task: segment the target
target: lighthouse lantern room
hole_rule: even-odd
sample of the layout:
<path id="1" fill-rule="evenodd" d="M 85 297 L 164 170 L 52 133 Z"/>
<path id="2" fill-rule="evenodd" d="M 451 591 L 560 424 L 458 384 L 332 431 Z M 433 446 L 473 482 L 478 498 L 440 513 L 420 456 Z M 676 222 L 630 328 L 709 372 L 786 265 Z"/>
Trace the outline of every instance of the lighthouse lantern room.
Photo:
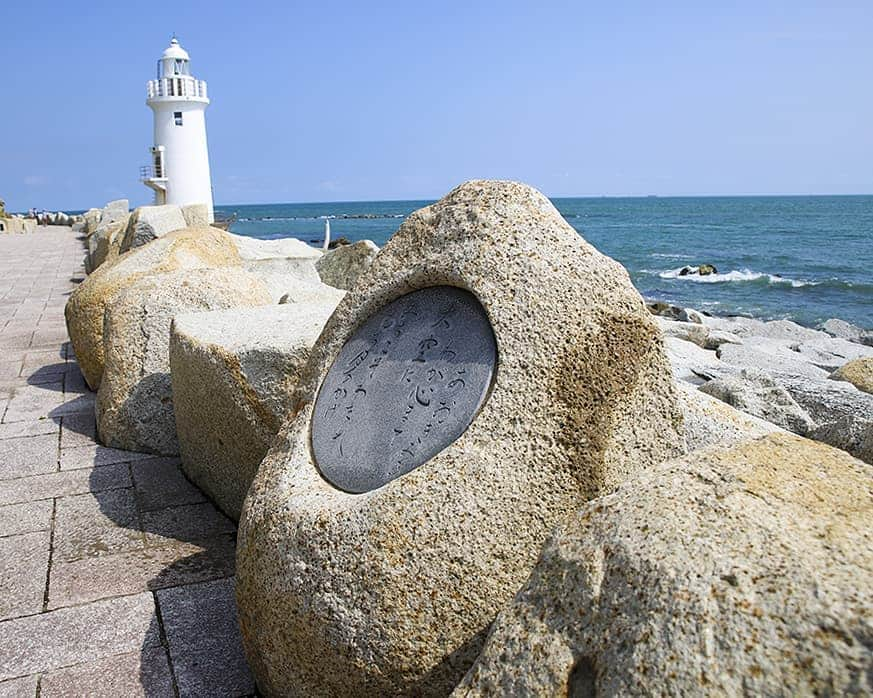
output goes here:
<path id="1" fill-rule="evenodd" d="M 151 149 L 152 163 L 140 169 L 143 184 L 155 191 L 155 204 L 206 204 L 210 223 L 214 220 L 213 203 L 204 111 L 209 104 L 206 81 L 195 79 L 191 74 L 189 54 L 181 47 L 177 39 L 173 37 L 168 48 L 163 53 L 157 64 L 157 78 L 147 82 L 147 104 L 154 112 L 154 144 Z"/>

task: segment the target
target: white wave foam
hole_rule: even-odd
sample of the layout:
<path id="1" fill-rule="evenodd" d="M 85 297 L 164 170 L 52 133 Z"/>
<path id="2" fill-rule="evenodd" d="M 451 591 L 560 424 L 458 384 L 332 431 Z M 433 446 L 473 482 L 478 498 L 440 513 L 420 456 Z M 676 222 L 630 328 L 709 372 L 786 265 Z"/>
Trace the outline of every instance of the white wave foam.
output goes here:
<path id="1" fill-rule="evenodd" d="M 718 273 L 700 276 L 696 272 L 698 267 L 681 267 L 676 269 L 660 272 L 659 278 L 684 280 L 701 283 L 750 282 L 765 279 L 769 284 L 780 285 L 789 285 L 794 288 L 818 285 L 819 282 L 792 279 L 788 277 L 753 271 L 748 269 L 734 270 L 724 273 Z M 686 268 L 692 271 L 681 276 L 681 271 Z"/>

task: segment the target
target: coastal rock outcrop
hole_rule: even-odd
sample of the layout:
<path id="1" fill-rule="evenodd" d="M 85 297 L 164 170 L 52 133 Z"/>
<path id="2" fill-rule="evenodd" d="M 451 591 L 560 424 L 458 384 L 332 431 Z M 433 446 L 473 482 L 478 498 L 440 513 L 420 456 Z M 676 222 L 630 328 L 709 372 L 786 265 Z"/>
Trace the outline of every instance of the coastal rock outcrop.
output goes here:
<path id="1" fill-rule="evenodd" d="M 107 262 L 112 263 L 120 254 L 121 241 L 127 226 L 128 219 L 125 217 L 115 221 L 101 222 L 87 239 L 87 252 L 85 264 L 86 272 L 90 274 L 101 265 Z"/>
<path id="2" fill-rule="evenodd" d="M 869 346 L 873 346 L 873 330 L 865 329 L 839 319 L 829 319 L 822 324 L 821 329 L 830 335 L 835 337 L 844 339 Z"/>
<path id="3" fill-rule="evenodd" d="M 859 390 L 873 395 L 873 358 L 867 357 L 854 359 L 849 361 L 837 369 L 831 374 L 830 379 L 849 382 Z"/>
<path id="4" fill-rule="evenodd" d="M 524 581 L 549 530 L 581 502 L 607 491 L 634 473 L 684 451 L 682 417 L 660 334 L 624 269 L 584 241 L 541 193 L 513 182 L 475 181 L 461 185 L 440 201 L 409 216 L 330 318 L 299 381 L 291 415 L 259 468 L 242 510 L 237 559 L 237 602 L 245 649 L 261 691 L 266 695 L 446 695 L 474 660 L 496 611 Z M 404 466 L 401 475 L 356 495 L 331 484 L 314 458 L 310 431 L 335 416 L 341 426 L 346 414 L 354 419 L 350 438 L 387 439 L 393 445 L 383 464 Z M 475 375 L 490 375 L 493 382 L 469 406 L 469 425 L 424 462 L 409 460 L 437 427 Z M 458 366 L 453 357 L 471 338 L 467 317 L 479 317 L 470 343 L 484 348 L 483 359 Z M 313 414 L 323 380 L 330 375 L 340 383 L 325 396 L 327 410 Z M 339 458 L 345 433 L 321 443 Z M 431 289 L 435 303 L 421 305 L 412 294 Z M 362 350 L 330 371 L 341 351 L 353 352 Z M 422 427 L 408 436 L 404 418 Z M 377 372 L 384 356 L 392 371 Z M 346 371 L 355 390 L 342 388 Z"/>
<path id="5" fill-rule="evenodd" d="M 269 304 L 270 297 L 263 283 L 253 275 L 238 268 L 184 269 L 146 276 L 133 280 L 107 301 L 105 310 L 104 333 L 105 368 L 97 396 L 96 411 L 98 432 L 102 442 L 109 447 L 167 455 L 178 455 L 169 363 L 169 337 L 172 317 L 180 313 Z"/>
<path id="6" fill-rule="evenodd" d="M 870 467 L 837 450 L 792 435 L 776 434 L 730 448 L 702 450 L 645 472 L 584 507 L 549 539 L 529 580 L 497 618 L 477 662 L 454 693 L 455 698 L 500 695 L 842 695 L 867 692 L 872 663 L 870 610 L 873 604 L 873 548 L 870 544 L 873 515 L 869 493 Z"/>
<path id="7" fill-rule="evenodd" d="M 350 290 L 357 279 L 372 263 L 378 253 L 379 249 L 372 241 L 362 240 L 349 245 L 343 245 L 328 251 L 316 261 L 315 266 L 322 281 L 327 284 L 340 289 Z"/>
<path id="8" fill-rule="evenodd" d="M 256 472 L 291 405 L 293 392 L 301 369 L 309 358 L 311 348 L 338 303 L 337 299 L 315 303 L 293 304 L 179 315 L 173 321 L 169 352 L 174 410 L 183 471 L 229 516 L 238 521 L 243 501 Z"/>
<path id="9" fill-rule="evenodd" d="M 125 219 L 129 214 L 129 201 L 125 198 L 108 202 L 101 211 L 98 223 L 109 223 L 119 221 Z"/>
<path id="10" fill-rule="evenodd" d="M 120 248 L 121 253 L 143 245 L 170 232 L 188 227 L 180 207 L 176 205 L 155 205 L 138 207 L 130 216 L 129 221 Z"/>
<path id="11" fill-rule="evenodd" d="M 691 452 L 713 446 L 728 447 L 769 434 L 782 431 L 779 427 L 752 415 L 746 414 L 684 382 L 680 381 L 677 385 L 683 414 L 687 451 Z"/>
<path id="12" fill-rule="evenodd" d="M 711 380 L 700 386 L 699 390 L 737 409 L 767 421 L 789 431 L 802 435 L 808 435 L 816 426 L 810 417 L 791 396 L 789 392 L 766 373 L 752 369 L 744 369 L 736 376 L 725 376 Z"/>
<path id="13" fill-rule="evenodd" d="M 104 264 L 77 286 L 70 296 L 65 308 L 67 329 L 81 370 L 89 386 L 96 391 L 100 383 L 104 365 L 103 332 L 104 311 L 107 304 L 115 295 L 140 277 L 177 270 L 240 265 L 241 261 L 235 245 L 224 231 L 212 228 L 194 228 L 175 231 L 126 254 L 111 266 Z"/>

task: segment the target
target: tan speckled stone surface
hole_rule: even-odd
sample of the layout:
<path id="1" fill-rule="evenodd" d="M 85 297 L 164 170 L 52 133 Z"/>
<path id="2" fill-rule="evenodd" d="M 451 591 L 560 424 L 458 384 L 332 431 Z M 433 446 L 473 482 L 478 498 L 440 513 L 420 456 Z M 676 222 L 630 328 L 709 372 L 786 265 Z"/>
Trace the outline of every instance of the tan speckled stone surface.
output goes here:
<path id="1" fill-rule="evenodd" d="M 181 315 L 174 319 L 170 341 L 170 362 L 174 409 L 183 470 L 202 489 L 234 520 L 239 520 L 242 504 L 256 471 L 278 431 L 291 404 L 294 386 L 309 357 L 311 348 L 336 306 L 336 301 L 327 300 L 321 303 L 289 304 Z"/>
<path id="2" fill-rule="evenodd" d="M 616 492 L 588 504 L 549 540 L 530 579 L 495 622 L 481 656 L 455 693 L 456 697 L 520 695 L 552 696 L 565 695 L 869 695 L 873 653 L 869 639 L 873 630 L 873 509 L 870 491 L 872 468 L 841 451 L 783 432 L 726 449 L 710 448 L 667 463 L 625 483 Z"/>
<path id="3" fill-rule="evenodd" d="M 873 358 L 865 357 L 849 361 L 832 373 L 830 377 L 835 380 L 845 381 L 850 383 L 860 390 L 873 395 Z"/>
<path id="4" fill-rule="evenodd" d="M 90 387 L 96 390 L 100 383 L 104 366 L 103 343 L 103 324 L 105 307 L 115 294 L 143 276 L 176 270 L 239 265 L 241 261 L 235 246 L 227 234 L 215 228 L 189 228 L 173 232 L 125 254 L 112 265 L 104 264 L 82 282 L 69 297 L 65 310 L 67 328 L 83 374 Z"/>
<path id="5" fill-rule="evenodd" d="M 192 269 L 145 276 L 132 282 L 106 304 L 104 331 L 105 370 L 97 396 L 96 410 L 98 433 L 103 444 L 115 448 L 167 455 L 178 454 L 169 366 L 169 341 L 172 318 L 179 313 L 265 305 L 271 300 L 265 285 L 255 276 L 240 269 L 230 267 L 213 269 Z"/>
<path id="6" fill-rule="evenodd" d="M 446 695 L 476 657 L 491 619 L 525 580 L 551 527 L 585 500 L 621 483 L 626 477 L 684 451 L 682 419 L 660 334 L 623 268 L 582 240 L 543 195 L 529 187 L 511 182 L 476 181 L 459 186 L 439 203 L 412 213 L 340 304 L 313 349 L 313 356 L 298 385 L 296 412 L 283 429 L 260 468 L 243 509 L 238 546 L 237 596 L 245 647 L 261 691 L 268 695 Z M 427 463 L 378 489 L 357 496 L 338 491 L 321 478 L 312 461 L 309 438 L 312 404 L 321 380 L 348 337 L 376 310 L 409 291 L 443 283 L 474 292 L 489 315 L 498 345 L 498 365 L 492 393 L 468 431 Z"/>

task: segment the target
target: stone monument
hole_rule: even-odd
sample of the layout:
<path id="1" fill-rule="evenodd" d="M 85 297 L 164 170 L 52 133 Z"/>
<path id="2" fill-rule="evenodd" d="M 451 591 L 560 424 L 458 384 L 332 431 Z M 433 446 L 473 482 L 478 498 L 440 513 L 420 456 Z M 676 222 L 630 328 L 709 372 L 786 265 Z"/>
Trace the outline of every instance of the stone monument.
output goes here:
<path id="1" fill-rule="evenodd" d="M 243 507 L 238 542 L 237 597 L 245 650 L 264 695 L 447 695 L 473 663 L 495 614 L 525 580 L 549 531 L 581 504 L 649 466 L 681 453 L 685 446 L 680 409 L 659 332 L 623 267 L 586 244 L 542 194 L 517 182 L 473 181 L 460 186 L 440 201 L 409 216 L 329 319 L 301 376 L 288 419 L 260 467 Z"/>

